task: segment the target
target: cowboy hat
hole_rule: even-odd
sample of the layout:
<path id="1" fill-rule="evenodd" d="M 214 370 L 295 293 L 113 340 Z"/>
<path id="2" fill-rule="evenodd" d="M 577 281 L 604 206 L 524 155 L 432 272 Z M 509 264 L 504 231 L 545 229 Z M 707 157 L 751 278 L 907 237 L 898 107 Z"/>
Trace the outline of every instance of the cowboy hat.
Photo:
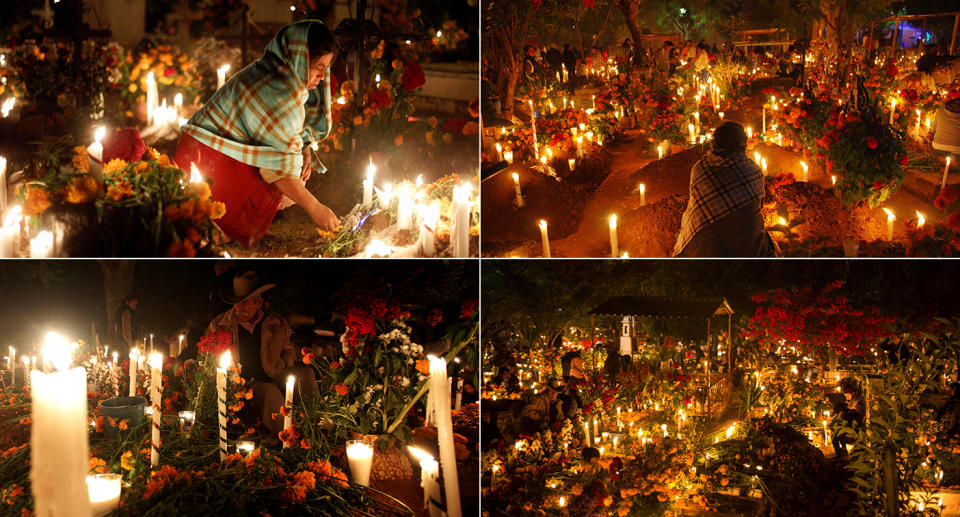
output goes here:
<path id="1" fill-rule="evenodd" d="M 225 303 L 232 304 L 236 304 L 246 300 L 260 295 L 264 292 L 276 286 L 276 284 L 261 284 L 259 276 L 255 271 L 249 270 L 236 275 L 232 278 L 232 288 L 225 287 L 220 291 L 221 298 Z"/>

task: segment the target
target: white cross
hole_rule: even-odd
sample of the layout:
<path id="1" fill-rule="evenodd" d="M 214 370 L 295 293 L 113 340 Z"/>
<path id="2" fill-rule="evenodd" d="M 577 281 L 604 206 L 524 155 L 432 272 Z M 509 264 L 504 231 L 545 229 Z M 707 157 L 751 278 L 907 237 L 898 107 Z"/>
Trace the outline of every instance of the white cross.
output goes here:
<path id="1" fill-rule="evenodd" d="M 32 10 L 31 14 L 39 16 L 43 21 L 43 26 L 47 29 L 52 28 L 54 23 L 54 11 L 50 7 L 49 0 L 45 0 L 44 7 L 42 10 L 38 9 Z"/>

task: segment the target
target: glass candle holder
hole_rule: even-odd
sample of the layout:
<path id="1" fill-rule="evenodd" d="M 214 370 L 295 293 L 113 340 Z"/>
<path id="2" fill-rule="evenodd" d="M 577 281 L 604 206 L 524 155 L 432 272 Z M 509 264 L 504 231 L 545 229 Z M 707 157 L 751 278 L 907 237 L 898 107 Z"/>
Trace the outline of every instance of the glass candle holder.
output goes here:
<path id="1" fill-rule="evenodd" d="M 93 474 L 87 475 L 86 479 L 88 490 L 88 494 L 91 506 L 92 514 L 96 517 L 108 514 L 119 506 L 121 491 L 121 474 L 108 473 L 106 474 Z"/>
<path id="2" fill-rule="evenodd" d="M 181 433 L 187 434 L 191 433 L 195 423 L 195 412 L 191 411 L 180 411 L 178 415 L 179 429 Z"/>
<path id="3" fill-rule="evenodd" d="M 353 482 L 363 486 L 369 486 L 369 481 L 372 464 L 373 453 L 374 453 L 372 445 L 360 440 L 351 440 L 346 443 L 346 450 L 351 476 Z"/>
<path id="4" fill-rule="evenodd" d="M 251 453 L 257 448 L 255 442 L 248 440 L 238 440 L 236 443 L 236 451 L 244 456 L 246 456 Z"/>

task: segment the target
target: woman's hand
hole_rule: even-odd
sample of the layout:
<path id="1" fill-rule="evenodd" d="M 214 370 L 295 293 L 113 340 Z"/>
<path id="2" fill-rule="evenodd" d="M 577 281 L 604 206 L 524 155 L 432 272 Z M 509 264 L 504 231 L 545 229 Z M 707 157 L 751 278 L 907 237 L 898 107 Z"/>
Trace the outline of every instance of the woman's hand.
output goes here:
<path id="1" fill-rule="evenodd" d="M 282 193 L 306 210 L 315 224 L 322 229 L 326 231 L 336 231 L 339 226 L 339 221 L 336 215 L 327 207 L 319 202 L 306 188 L 303 182 L 297 178 L 285 177 L 273 183 Z"/>
<path id="2" fill-rule="evenodd" d="M 318 202 L 316 207 L 312 210 L 308 210 L 312 219 L 317 226 L 326 231 L 336 232 L 340 224 L 339 220 L 333 211 L 326 206 Z"/>
<path id="3" fill-rule="evenodd" d="M 303 161 L 304 165 L 301 174 L 301 179 L 305 184 L 309 179 L 312 172 L 312 164 L 309 145 L 307 149 L 303 152 Z"/>

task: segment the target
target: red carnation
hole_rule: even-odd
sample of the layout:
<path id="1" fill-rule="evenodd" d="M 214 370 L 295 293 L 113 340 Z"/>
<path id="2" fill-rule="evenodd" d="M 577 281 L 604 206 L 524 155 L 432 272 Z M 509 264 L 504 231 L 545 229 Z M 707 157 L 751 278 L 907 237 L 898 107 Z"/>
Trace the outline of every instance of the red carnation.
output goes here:
<path id="1" fill-rule="evenodd" d="M 342 396 L 346 395 L 349 391 L 349 388 L 343 383 L 339 383 L 334 386 L 334 388 L 338 395 Z"/>
<path id="2" fill-rule="evenodd" d="M 899 165 L 904 166 L 904 167 L 908 165 L 909 160 L 907 156 L 905 155 L 904 155 L 898 158 Z"/>
<path id="3" fill-rule="evenodd" d="M 866 144 L 869 149 L 874 149 L 877 147 L 878 143 L 876 139 L 872 136 L 868 136 L 866 139 Z"/>
<path id="4" fill-rule="evenodd" d="M 103 163 L 107 163 L 113 159 L 118 158 L 130 163 L 139 161 L 146 150 L 146 146 L 142 139 L 138 130 L 132 127 L 121 128 L 108 133 L 102 141 L 103 147 Z"/>
<path id="5" fill-rule="evenodd" d="M 468 119 L 462 117 L 458 117 L 447 120 L 442 126 L 443 130 L 453 134 L 460 134 Z"/>
<path id="6" fill-rule="evenodd" d="M 390 107 L 392 103 L 392 99 L 387 91 L 377 89 L 370 92 L 367 97 L 367 103 L 370 108 L 377 109 Z"/>
<path id="7" fill-rule="evenodd" d="M 409 62 L 406 66 L 401 77 L 401 83 L 406 92 L 411 92 L 425 84 L 425 76 L 423 71 L 419 64 L 415 62 Z"/>
<path id="8" fill-rule="evenodd" d="M 224 329 L 219 329 L 202 337 L 197 346 L 201 352 L 207 352 L 218 355 L 230 348 L 232 344 L 232 333 Z"/>

